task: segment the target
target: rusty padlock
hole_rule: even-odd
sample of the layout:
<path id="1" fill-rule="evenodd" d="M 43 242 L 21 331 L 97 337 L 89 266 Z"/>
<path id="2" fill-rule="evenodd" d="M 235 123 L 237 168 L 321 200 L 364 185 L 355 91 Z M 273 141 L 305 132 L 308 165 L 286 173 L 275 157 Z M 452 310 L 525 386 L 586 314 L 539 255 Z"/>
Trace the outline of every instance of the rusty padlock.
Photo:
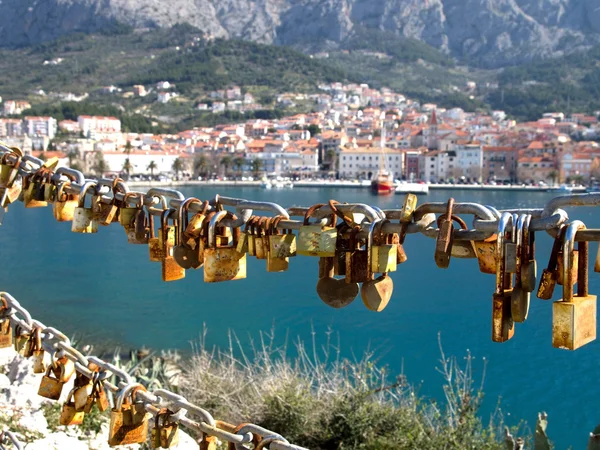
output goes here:
<path id="1" fill-rule="evenodd" d="M 234 221 L 238 218 L 234 215 L 225 211 L 218 211 L 211 219 L 208 226 L 208 235 L 207 246 L 204 251 L 204 282 L 217 282 L 237 280 L 246 278 L 246 254 L 239 253 L 237 250 L 237 245 L 240 233 L 239 226 L 232 230 L 232 245 L 222 246 L 217 245 L 216 233 L 216 229 L 221 221 L 226 218 Z"/>
<path id="2" fill-rule="evenodd" d="M 288 233 L 282 234 L 280 230 L 277 227 L 283 216 L 278 216 L 268 220 L 267 223 L 266 236 L 268 245 L 267 248 L 267 261 L 266 268 L 267 272 L 280 272 L 287 271 L 289 267 L 289 259 L 287 250 L 289 250 L 289 244 L 286 248 L 285 236 L 295 236 Z M 295 241 L 293 241 L 294 247 L 295 245 Z"/>
<path id="3" fill-rule="evenodd" d="M 168 226 L 168 220 L 170 216 L 175 216 L 176 211 L 173 209 L 169 209 L 167 213 L 162 215 L 161 232 L 161 242 L 162 246 L 161 251 L 161 257 L 162 277 L 163 281 L 167 282 L 179 280 L 185 278 L 185 269 L 178 265 L 173 256 L 173 249 L 177 243 L 176 238 L 178 234 L 178 226 L 176 218 L 173 218 L 173 226 Z"/>
<path id="4" fill-rule="evenodd" d="M 436 242 L 434 258 L 437 266 L 445 269 L 449 267 L 453 243 L 453 226 L 452 219 L 454 203 L 454 199 L 450 198 L 447 203 L 446 214 L 440 216 L 439 221 L 440 224 Z"/>
<path id="5" fill-rule="evenodd" d="M 148 431 L 148 419 L 143 404 L 136 404 L 136 392 L 139 390 L 146 390 L 141 384 L 131 384 L 122 389 L 118 395 L 115 403 L 115 407 L 111 410 L 108 442 L 109 446 L 136 444 L 146 442 Z"/>
<path id="6" fill-rule="evenodd" d="M 1 307 L 0 308 L 0 348 L 7 348 L 13 346 L 13 332 L 10 321 L 9 317 L 10 309 L 7 301 L 4 297 L 0 296 Z"/>
<path id="7" fill-rule="evenodd" d="M 161 408 L 156 415 L 154 421 L 154 426 L 151 431 L 151 440 L 150 438 L 151 448 L 170 448 L 179 445 L 179 424 L 175 421 L 171 419 L 173 412 L 166 408 Z"/>
<path id="8" fill-rule="evenodd" d="M 521 256 L 522 260 L 521 269 L 522 288 L 528 292 L 532 292 L 536 289 L 537 275 L 537 263 L 535 259 L 535 232 L 530 229 L 532 215 L 528 215 L 523 228 L 523 252 Z"/>
<path id="9" fill-rule="evenodd" d="M 549 300 L 552 298 L 557 281 L 558 276 L 557 273 L 558 255 L 561 250 L 566 232 L 566 226 L 562 225 L 559 230 L 553 244 L 550 255 L 548 265 L 543 271 L 537 293 L 537 297 L 544 300 Z"/>
<path id="10" fill-rule="evenodd" d="M 75 233 L 97 233 L 98 229 L 98 223 L 93 218 L 93 212 L 91 207 L 85 207 L 85 200 L 86 196 L 90 190 L 94 190 L 96 186 L 96 183 L 91 181 L 86 181 L 82 187 L 79 195 L 77 207 L 74 210 L 74 214 L 72 224 L 71 231 Z"/>
<path id="11" fill-rule="evenodd" d="M 355 300 L 359 292 L 359 287 L 358 283 L 346 283 L 345 278 L 337 279 L 334 278 L 334 257 L 324 257 L 319 259 L 319 277 L 316 288 L 317 294 L 322 301 L 329 306 L 337 309 L 347 306 Z"/>
<path id="12" fill-rule="evenodd" d="M 497 235 L 497 254 L 496 259 L 497 263 L 496 274 L 496 288 L 493 295 L 492 312 L 492 341 L 497 342 L 504 342 L 512 338 L 514 334 L 514 322 L 511 315 L 511 297 L 512 291 L 511 286 L 511 276 L 505 272 L 505 257 L 504 253 L 505 247 L 504 242 L 507 225 L 513 220 L 513 216 L 509 213 L 503 213 L 499 220 Z"/>
<path id="13" fill-rule="evenodd" d="M 71 181 L 64 181 L 59 184 L 56 193 L 56 199 L 53 205 L 53 217 L 59 222 L 73 221 L 75 209 L 78 205 L 79 201 L 79 196 L 75 194 L 71 194 L 65 191 L 71 186 Z"/>
<path id="14" fill-rule="evenodd" d="M 182 202 L 177 209 L 178 225 L 178 232 L 177 243 L 173 250 L 173 256 L 178 265 L 184 269 L 199 268 L 202 264 L 199 260 L 198 249 L 196 244 L 195 248 L 191 248 L 188 244 L 188 239 L 186 235 L 186 231 L 189 226 L 189 206 L 193 203 L 202 203 L 198 198 L 190 197 Z M 193 238 L 192 242 L 197 243 Z"/>
<path id="15" fill-rule="evenodd" d="M 82 410 L 78 410 L 75 406 L 73 399 L 75 388 L 69 392 L 69 393 L 65 403 L 64 403 L 62 407 L 61 412 L 59 419 L 59 424 L 66 426 L 77 425 L 81 425 L 83 421 L 85 414 Z"/>
<path id="16" fill-rule="evenodd" d="M 530 292 L 524 289 L 522 283 L 522 274 L 523 252 L 524 228 L 527 221 L 528 215 L 522 214 L 519 217 L 512 233 L 516 233 L 517 255 L 515 278 L 515 282 L 511 296 L 511 316 L 515 322 L 522 323 L 527 319 L 530 303 Z"/>
<path id="17" fill-rule="evenodd" d="M 573 221 L 568 225 L 563 244 L 564 263 L 563 272 L 564 270 L 563 298 L 553 303 L 552 347 L 571 350 L 575 350 L 595 340 L 596 336 L 596 326 L 597 296 L 588 294 L 588 242 L 583 241 L 578 243 L 578 252 L 576 256 L 574 249 L 576 233 L 580 230 L 585 230 L 585 225 L 580 221 Z M 568 276 L 573 267 L 574 258 L 579 258 L 578 271 L 577 295 L 574 295 L 573 277 Z"/>
<path id="18" fill-rule="evenodd" d="M 318 204 L 310 207 L 307 211 L 305 215 L 303 224 L 299 231 L 297 242 L 297 254 L 305 256 L 331 257 L 335 256 L 337 240 L 337 229 L 335 225 L 335 214 L 332 214 L 330 220 L 326 225 L 316 224 L 311 225 L 309 222 L 310 217 L 320 208 L 325 204 Z"/>
<path id="19" fill-rule="evenodd" d="M 33 372 L 37 374 L 45 373 L 47 368 L 45 361 L 45 353 L 42 346 L 42 342 L 41 333 L 42 331 L 40 327 L 34 325 L 32 336 L 33 336 L 32 341 L 31 353 L 33 364 Z"/>
<path id="20" fill-rule="evenodd" d="M 42 378 L 38 392 L 38 395 L 53 400 L 59 400 L 64 384 L 68 381 L 75 371 L 75 368 L 73 362 L 65 356 L 58 358 L 52 357 L 52 364 L 48 366 L 45 374 Z"/>

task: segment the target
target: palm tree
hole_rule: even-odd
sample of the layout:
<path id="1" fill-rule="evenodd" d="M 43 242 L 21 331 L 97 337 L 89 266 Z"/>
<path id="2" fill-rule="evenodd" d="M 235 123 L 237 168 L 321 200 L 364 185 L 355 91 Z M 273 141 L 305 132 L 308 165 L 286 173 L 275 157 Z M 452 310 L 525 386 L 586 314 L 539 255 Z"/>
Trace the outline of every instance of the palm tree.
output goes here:
<path id="1" fill-rule="evenodd" d="M 227 175 L 229 167 L 231 166 L 232 162 L 232 160 L 230 156 L 225 156 L 221 159 L 220 163 L 224 168 L 225 177 Z"/>
<path id="2" fill-rule="evenodd" d="M 179 177 L 179 171 L 180 173 L 183 169 L 183 161 L 180 159 L 182 158 L 176 158 L 173 163 L 172 168 L 176 175 L 176 178 L 178 181 Z"/>
<path id="3" fill-rule="evenodd" d="M 258 176 L 263 166 L 263 162 L 261 159 L 255 158 L 251 161 L 251 168 L 255 178 L 258 178 Z"/>
<path id="4" fill-rule="evenodd" d="M 233 159 L 233 165 L 236 169 L 238 173 L 238 176 L 241 176 L 243 171 L 242 169 L 246 161 L 243 157 L 237 157 Z"/>
<path id="5" fill-rule="evenodd" d="M 548 180 L 549 178 L 554 186 L 555 182 L 555 181 L 558 177 L 558 173 L 556 170 L 552 170 L 548 175 Z"/>
<path id="6" fill-rule="evenodd" d="M 122 169 L 124 171 L 127 173 L 127 179 L 128 181 L 130 177 L 130 173 L 133 168 L 129 158 L 127 158 L 124 163 Z"/>
<path id="7" fill-rule="evenodd" d="M 125 153 L 129 156 L 133 148 L 131 143 L 129 140 L 126 142 L 125 149 Z"/>
<path id="8" fill-rule="evenodd" d="M 96 156 L 95 161 L 92 167 L 92 171 L 98 175 L 98 176 L 102 177 L 104 173 L 108 170 L 108 166 L 102 154 L 98 153 Z"/>
<path id="9" fill-rule="evenodd" d="M 199 175 L 205 177 L 208 166 L 208 161 L 205 155 L 201 155 L 195 159 L 194 164 L 194 171 Z"/>
<path id="10" fill-rule="evenodd" d="M 337 170 L 337 152 L 333 149 L 328 149 L 326 153 L 326 159 L 329 163 L 329 170 Z"/>
<path id="11" fill-rule="evenodd" d="M 147 170 L 150 170 L 151 174 L 152 179 L 153 178 L 154 172 L 157 168 L 157 164 L 152 160 L 147 167 Z"/>

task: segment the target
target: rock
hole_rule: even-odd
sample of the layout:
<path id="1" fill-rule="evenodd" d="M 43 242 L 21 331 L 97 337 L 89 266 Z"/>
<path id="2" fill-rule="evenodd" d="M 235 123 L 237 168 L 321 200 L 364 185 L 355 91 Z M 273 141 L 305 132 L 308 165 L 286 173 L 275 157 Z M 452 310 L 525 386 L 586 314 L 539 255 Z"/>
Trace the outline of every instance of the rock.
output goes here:
<path id="1" fill-rule="evenodd" d="M 184 432 L 180 429 L 179 432 L 179 444 L 176 448 L 179 450 L 197 450 L 198 448 L 198 444 L 195 439 L 194 439 L 186 433 Z"/>
<path id="2" fill-rule="evenodd" d="M 30 431 L 40 433 L 44 435 L 48 433 L 48 424 L 43 412 L 40 410 L 35 411 L 25 411 L 22 417 L 18 421 L 19 425 L 24 428 Z"/>
<path id="3" fill-rule="evenodd" d="M 60 432 L 55 432 L 41 439 L 28 444 L 25 446 L 25 450 L 66 450 L 64 449 L 73 450 L 88 450 L 88 446 L 85 442 L 73 437 L 68 436 L 64 433 Z"/>
<path id="4" fill-rule="evenodd" d="M 16 46 L 36 44 L 78 31 L 91 32 L 105 29 L 116 21 L 140 28 L 157 26 L 164 27 L 186 22 L 215 37 L 238 38 L 260 42 L 302 46 L 317 42 L 339 44 L 354 33 L 357 27 L 388 31 L 400 36 L 418 39 L 458 57 L 469 57 L 489 66 L 501 66 L 581 48 L 600 42 L 600 11 L 595 0 L 383 0 L 377 2 L 370 0 L 174 0 L 167 2 L 155 0 L 1 0 L 0 5 L 0 46 Z"/>

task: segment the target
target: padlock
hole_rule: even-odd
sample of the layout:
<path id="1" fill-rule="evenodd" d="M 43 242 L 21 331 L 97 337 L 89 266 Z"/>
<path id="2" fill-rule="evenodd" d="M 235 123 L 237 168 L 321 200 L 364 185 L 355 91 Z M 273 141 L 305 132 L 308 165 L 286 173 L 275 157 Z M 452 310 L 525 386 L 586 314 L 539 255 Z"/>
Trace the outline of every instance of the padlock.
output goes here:
<path id="1" fill-rule="evenodd" d="M 140 244 L 147 245 L 149 238 L 149 223 L 146 211 L 142 208 L 137 211 L 134 217 L 132 224 L 132 228 L 127 231 L 128 243 L 133 244 Z"/>
<path id="2" fill-rule="evenodd" d="M 510 234 L 511 240 L 505 242 L 504 255 L 505 253 L 505 270 L 507 274 L 512 274 L 516 272 L 517 258 L 516 230 L 516 226 L 518 218 L 518 214 L 512 214 L 512 222 L 513 226 L 512 231 Z"/>
<path id="3" fill-rule="evenodd" d="M 504 242 L 506 229 L 509 223 L 513 221 L 513 216 L 509 213 L 503 213 L 499 220 L 497 236 L 497 250 L 496 289 L 493 295 L 492 312 L 492 341 L 497 342 L 504 342 L 512 338 L 514 334 L 514 322 L 511 315 L 511 276 L 505 272 L 505 257 L 504 253 L 505 247 Z"/>
<path id="4" fill-rule="evenodd" d="M 317 294 L 322 301 L 329 306 L 338 309 L 347 306 L 355 300 L 359 292 L 359 287 L 358 283 L 346 283 L 345 279 L 334 279 L 334 257 L 319 258 L 319 278 L 316 287 Z"/>
<path id="5" fill-rule="evenodd" d="M 375 231 L 374 229 L 371 263 L 371 269 L 372 273 L 384 273 L 396 271 L 398 262 L 397 259 L 397 244 L 393 243 L 394 237 L 393 235 L 386 235 L 383 231 L 384 225 L 391 223 L 387 218 L 378 222 Z"/>
<path id="6" fill-rule="evenodd" d="M 331 257 L 335 256 L 338 231 L 335 225 L 336 219 L 333 213 L 329 221 L 326 225 L 317 224 L 313 225 L 309 224 L 310 216 L 325 204 L 317 204 L 309 208 L 305 215 L 303 224 L 299 231 L 297 242 L 297 254 L 305 256 Z"/>
<path id="7" fill-rule="evenodd" d="M 255 245 L 255 235 L 254 224 L 261 219 L 256 216 L 251 216 L 249 220 L 246 222 L 245 231 L 247 241 L 247 245 L 248 249 L 247 252 L 248 256 L 256 256 Z M 242 250 L 238 252 L 243 253 Z"/>
<path id="8" fill-rule="evenodd" d="M 595 260 L 594 271 L 595 272 L 597 273 L 600 272 L 600 243 L 599 245 L 597 255 Z"/>
<path id="9" fill-rule="evenodd" d="M 214 436 L 210 436 L 205 433 L 202 433 L 202 435 L 199 441 L 198 440 L 199 446 L 199 450 L 216 450 L 218 449 L 217 444 L 218 446 L 217 438 Z M 236 428 L 232 427 L 232 430 Z"/>
<path id="10" fill-rule="evenodd" d="M 246 254 L 239 253 L 237 250 L 237 244 L 240 233 L 239 227 L 232 230 L 232 242 L 230 246 L 222 247 L 218 247 L 216 241 L 216 229 L 220 221 L 226 218 L 233 220 L 237 220 L 236 216 L 225 211 L 218 211 L 211 219 L 208 226 L 208 235 L 207 246 L 204 251 L 204 282 L 216 282 L 237 280 L 246 278 Z"/>
<path id="11" fill-rule="evenodd" d="M 447 203 L 446 214 L 441 216 L 438 220 L 439 225 L 439 229 L 436 242 L 434 258 L 437 266 L 445 269 L 449 267 L 453 243 L 453 230 L 452 215 L 454 204 L 454 199 L 450 198 Z"/>
<path id="12" fill-rule="evenodd" d="M 269 244 L 267 233 L 267 225 L 269 218 L 265 217 L 261 217 L 254 223 L 255 236 L 254 241 L 255 251 L 255 255 L 257 259 L 266 260 L 268 256 Z"/>
<path id="13" fill-rule="evenodd" d="M 0 201 L 0 207 L 5 208 L 10 204 L 14 203 L 19 199 L 22 192 L 22 180 L 19 176 L 11 185 L 10 187 L 4 187 L 0 186 L 0 192 L 1 196 Z"/>
<path id="14" fill-rule="evenodd" d="M 187 242 L 188 239 L 185 232 L 189 225 L 189 206 L 193 203 L 202 203 L 197 198 L 191 197 L 182 202 L 177 209 L 178 223 L 178 233 L 176 246 L 173 249 L 173 256 L 178 265 L 184 269 L 198 268 L 202 265 L 199 260 L 198 249 L 196 244 L 194 249 L 189 246 Z M 193 238 L 194 245 L 196 242 Z"/>
<path id="15" fill-rule="evenodd" d="M 175 216 L 176 210 L 170 209 L 167 214 L 162 214 L 161 233 L 161 245 L 162 243 L 161 254 L 162 280 L 166 282 L 179 280 L 185 278 L 185 269 L 178 265 L 173 256 L 173 249 L 176 244 L 176 238 L 178 234 L 178 226 L 176 218 L 173 218 L 173 225 L 169 227 L 168 222 L 169 216 Z"/>
<path id="16" fill-rule="evenodd" d="M 170 448 L 179 445 L 179 426 L 177 422 L 169 419 L 174 413 L 166 408 L 161 408 L 156 415 L 154 421 L 154 426 L 151 431 L 151 440 L 150 438 L 151 448 Z"/>
<path id="17" fill-rule="evenodd" d="M 417 197 L 415 194 L 407 193 L 404 198 L 403 205 L 401 210 L 400 223 L 410 223 L 417 206 Z"/>
<path id="18" fill-rule="evenodd" d="M 18 174 L 18 169 L 20 165 L 22 157 L 17 154 L 13 152 L 8 152 L 3 154 L 0 160 L 0 185 L 4 187 L 10 187 L 17 178 Z"/>
<path id="19" fill-rule="evenodd" d="M 0 323 L 0 348 L 7 348 L 13 346 L 13 332 L 8 314 L 9 314 L 10 310 L 7 300 L 4 297 L 0 296 L 0 301 L 2 306 L 0 308 L 0 320 L 2 320 Z"/>
<path id="20" fill-rule="evenodd" d="M 94 204 L 95 209 L 94 213 L 94 217 L 100 225 L 107 226 L 118 220 L 119 211 L 119 207 L 122 206 L 122 202 L 118 200 L 117 195 L 119 194 L 125 196 L 128 192 L 128 191 L 124 184 L 124 180 L 120 178 L 114 178 L 111 188 L 112 195 L 108 202 L 102 201 L 103 197 L 100 196 L 99 201 Z"/>
<path id="21" fill-rule="evenodd" d="M 360 292 L 363 303 L 370 311 L 381 312 L 387 306 L 393 293 L 393 282 L 387 273 L 383 273 L 378 277 L 363 283 Z"/>
<path id="22" fill-rule="evenodd" d="M 296 246 L 296 237 L 289 228 L 286 232 L 282 234 L 277 233 L 277 228 L 281 220 L 285 220 L 284 216 L 276 216 L 272 225 L 272 232 L 269 238 L 269 250 L 271 258 L 284 258 L 295 257 L 297 249 Z"/>
<path id="23" fill-rule="evenodd" d="M 564 254 L 561 250 L 558 255 L 557 264 L 557 285 L 564 285 Z M 579 259 L 577 254 L 578 250 L 574 250 L 574 254 L 573 265 L 569 271 L 571 278 L 571 284 L 575 285 L 577 283 L 578 265 L 578 261 Z"/>
<path id="24" fill-rule="evenodd" d="M 32 342 L 33 344 L 32 334 L 24 331 L 20 325 L 17 325 L 14 329 L 14 336 L 13 338 L 15 351 L 20 355 L 27 358 L 32 355 Z"/>
<path id="25" fill-rule="evenodd" d="M 78 205 L 79 201 L 79 196 L 75 194 L 71 194 L 65 191 L 65 190 L 71 186 L 71 181 L 65 181 L 60 183 L 57 189 L 55 202 L 53 204 L 53 216 L 58 222 L 73 221 L 75 209 Z"/>
<path id="26" fill-rule="evenodd" d="M 289 269 L 290 260 L 288 256 L 290 247 L 289 245 L 290 241 L 295 248 L 296 243 L 295 240 L 284 241 L 286 236 L 291 236 L 295 238 L 294 234 L 289 234 L 290 230 L 287 230 L 285 234 L 283 234 L 277 228 L 284 216 L 277 216 L 267 221 L 267 231 L 266 236 L 268 244 L 267 251 L 267 272 L 284 272 Z"/>
<path id="27" fill-rule="evenodd" d="M 95 368 L 92 379 L 92 391 L 91 398 L 88 398 L 84 407 L 84 411 L 87 415 L 87 413 L 91 412 L 93 405 L 95 404 L 100 412 L 103 412 L 109 408 L 109 402 L 101 378 L 101 373 Z"/>
<path id="28" fill-rule="evenodd" d="M 136 390 L 145 390 L 142 385 L 136 384 L 132 384 L 125 387 L 118 395 L 115 403 L 115 407 L 111 410 L 108 442 L 109 446 L 136 444 L 146 442 L 148 431 L 148 419 L 143 406 L 144 405 L 136 404 Z"/>
<path id="29" fill-rule="evenodd" d="M 596 326 L 597 296 L 588 294 L 588 242 L 582 241 L 578 243 L 578 256 L 574 253 L 575 239 L 578 230 L 585 230 L 585 225 L 580 221 L 573 221 L 568 225 L 563 244 L 563 252 L 565 260 L 564 271 L 563 298 L 553 303 L 552 345 L 556 348 L 575 350 L 595 340 L 596 336 Z M 569 275 L 573 267 L 573 261 L 576 257 L 580 259 L 578 266 L 578 272 L 577 294 L 574 295 L 573 279 Z"/>
<path id="30" fill-rule="evenodd" d="M 55 400 L 59 399 L 64 385 L 70 378 L 72 376 L 75 369 L 73 363 L 65 356 L 55 359 L 53 358 L 52 364 L 48 366 L 45 374 L 42 378 L 38 392 L 38 395 L 50 399 Z"/>
<path id="31" fill-rule="evenodd" d="M 47 368 L 45 361 L 45 353 L 42 346 L 41 332 L 42 332 L 41 328 L 36 326 L 33 330 L 32 349 L 31 349 L 33 365 L 33 372 L 37 374 L 45 373 Z"/>
<path id="32" fill-rule="evenodd" d="M 544 300 L 551 300 L 557 281 L 558 276 L 557 273 L 558 255 L 561 250 L 565 236 L 567 227 L 563 224 L 560 228 L 554 241 L 551 251 L 547 268 L 543 270 L 537 293 L 537 297 Z"/>
<path id="33" fill-rule="evenodd" d="M 153 215 L 150 213 L 148 213 L 149 229 L 148 250 L 149 248 L 149 258 L 151 262 L 161 262 L 163 257 L 162 242 L 162 228 L 159 228 L 158 235 L 155 232 Z M 161 224 L 163 221 L 163 216 L 170 214 L 168 209 L 161 212 Z"/>
<path id="34" fill-rule="evenodd" d="M 346 252 L 346 268 L 345 279 L 347 283 L 361 283 L 369 281 L 373 278 L 371 267 L 372 234 L 375 227 L 380 219 L 374 221 L 370 224 L 368 237 L 363 246 L 358 236 L 361 230 L 360 226 L 355 227 L 350 233 L 350 250 Z"/>
<path id="35" fill-rule="evenodd" d="M 78 205 L 75 209 L 72 224 L 71 231 L 77 233 L 97 233 L 98 229 L 98 223 L 93 218 L 93 213 L 91 208 L 85 208 L 85 199 L 87 194 L 90 189 L 95 189 L 96 183 L 87 180 L 82 187 L 81 190 L 78 201 Z"/>
<path id="36" fill-rule="evenodd" d="M 336 226 L 337 230 L 336 252 L 333 258 L 334 272 L 334 276 L 346 276 L 346 253 L 351 250 L 349 237 L 351 233 L 352 229 L 346 222 L 342 222 Z"/>
<path id="37" fill-rule="evenodd" d="M 523 251 L 521 257 L 521 280 L 523 289 L 528 292 L 532 292 L 535 290 L 537 279 L 537 263 L 535 259 L 535 232 L 530 229 L 531 219 L 531 215 L 527 215 L 523 230 L 523 245 L 522 247 Z"/>
<path id="38" fill-rule="evenodd" d="M 133 229 L 134 225 L 133 222 L 139 210 L 143 208 L 143 194 L 133 192 L 129 192 L 124 195 L 122 205 L 119 209 L 119 221 L 125 230 L 126 233 Z"/>
<path id="39" fill-rule="evenodd" d="M 88 405 L 88 404 L 92 404 L 94 400 L 93 395 L 93 383 L 92 378 L 88 378 L 88 377 L 81 373 L 77 373 L 74 384 L 73 393 L 74 406 L 77 411 L 84 411 Z"/>
<path id="40" fill-rule="evenodd" d="M 40 189 L 40 182 L 36 172 L 24 178 L 23 193 L 23 203 L 26 208 L 30 208 L 43 207 L 47 206 L 47 202 L 41 201 L 35 199 L 36 193 L 38 193 Z"/>
<path id="41" fill-rule="evenodd" d="M 73 400 L 75 389 L 72 389 L 69 393 L 65 403 L 64 403 L 62 407 L 61 412 L 59 419 L 59 424 L 67 426 L 76 425 L 81 425 L 83 421 L 85 414 L 82 410 L 77 409 Z"/>
<path id="42" fill-rule="evenodd" d="M 392 243 L 397 245 L 397 265 L 402 264 L 408 260 L 408 258 L 403 246 L 405 241 L 408 225 L 408 223 L 401 223 L 401 228 L 400 233 L 392 235 Z"/>
<path id="43" fill-rule="evenodd" d="M 521 214 L 518 219 L 515 229 L 512 233 L 516 233 L 517 255 L 517 259 L 515 275 L 515 283 L 511 295 L 511 315 L 513 320 L 518 323 L 523 323 L 527 319 L 530 303 L 530 292 L 524 289 L 522 285 L 522 272 L 523 252 L 524 228 L 527 221 L 528 215 Z"/>
<path id="44" fill-rule="evenodd" d="M 458 240 L 453 237 L 452 241 L 451 256 L 452 257 L 464 259 L 470 258 L 472 259 L 477 258 L 477 254 L 475 246 L 473 241 Z M 464 220 L 460 217 L 456 215 L 452 215 L 451 219 L 453 223 L 457 223 L 462 230 L 469 230 Z M 441 226 L 441 215 L 437 220 L 438 228 L 442 227 Z"/>

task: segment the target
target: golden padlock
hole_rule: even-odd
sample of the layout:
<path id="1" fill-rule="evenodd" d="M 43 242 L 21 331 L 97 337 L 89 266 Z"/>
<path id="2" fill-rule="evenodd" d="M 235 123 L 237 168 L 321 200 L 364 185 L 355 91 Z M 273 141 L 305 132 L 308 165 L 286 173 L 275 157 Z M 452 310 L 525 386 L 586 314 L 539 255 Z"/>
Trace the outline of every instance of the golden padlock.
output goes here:
<path id="1" fill-rule="evenodd" d="M 70 194 L 64 191 L 71 186 L 71 181 L 63 181 L 58 187 L 56 193 L 56 199 L 53 205 L 53 215 L 55 219 L 60 222 L 73 221 L 75 209 L 78 205 L 79 201 L 79 196 L 74 194 Z"/>
<path id="2" fill-rule="evenodd" d="M 257 259 L 267 259 L 269 246 L 268 239 L 266 234 L 267 226 L 269 218 L 265 217 L 261 217 L 256 220 L 255 221 L 254 225 L 255 235 L 254 239 L 255 255 Z"/>
<path id="3" fill-rule="evenodd" d="M 93 403 L 93 383 L 92 379 L 88 377 L 81 373 L 77 373 L 76 376 L 72 393 L 74 406 L 77 411 L 85 411 L 86 407 L 91 408 L 90 404 Z"/>
<path id="4" fill-rule="evenodd" d="M 125 231 L 127 232 L 133 228 L 133 221 L 136 216 L 138 212 L 143 206 L 143 197 L 139 193 L 129 192 L 124 195 L 123 206 L 119 209 L 119 220 L 120 224 L 124 227 Z M 135 206 L 129 206 L 133 204 Z"/>
<path id="5" fill-rule="evenodd" d="M 157 413 L 154 420 L 154 426 L 151 431 L 151 448 L 170 448 L 179 445 L 179 426 L 177 422 L 170 419 L 173 414 L 173 412 L 166 408 L 162 408 Z"/>
<path id="6" fill-rule="evenodd" d="M 31 349 L 33 365 L 33 372 L 37 374 L 45 373 L 47 368 L 44 357 L 45 357 L 45 353 L 43 349 L 42 344 L 41 333 L 42 331 L 40 327 L 34 327 L 33 333 L 32 344 L 32 349 Z"/>
<path id="7" fill-rule="evenodd" d="M 98 222 L 94 220 L 91 207 L 87 208 L 85 206 L 85 199 L 87 194 L 90 189 L 94 190 L 96 186 L 96 183 L 91 181 L 86 181 L 82 187 L 81 190 L 78 201 L 78 205 L 74 210 L 74 214 L 72 224 L 71 231 L 75 233 L 83 233 L 87 234 L 92 233 L 97 233 L 98 229 Z"/>
<path id="8" fill-rule="evenodd" d="M 576 231 L 586 229 L 582 221 L 573 221 L 568 225 L 563 246 L 564 263 L 563 272 L 564 281 L 563 288 L 563 298 L 553 303 L 553 314 L 552 343 L 553 347 L 571 350 L 575 350 L 595 340 L 596 336 L 596 324 L 597 296 L 588 294 L 588 242 L 578 242 L 578 252 L 577 257 L 574 250 Z M 573 279 L 570 275 L 576 257 L 580 259 L 578 266 L 578 272 L 577 294 L 574 295 Z"/>
<path id="9" fill-rule="evenodd" d="M 4 187 L 10 187 L 14 182 L 17 178 L 18 174 L 18 169 L 20 165 L 22 157 L 15 153 L 11 152 L 8 152 L 3 154 L 0 160 L 0 185 Z"/>
<path id="10" fill-rule="evenodd" d="M 385 273 L 397 271 L 397 257 L 398 253 L 397 248 L 397 244 L 392 243 L 394 238 L 393 235 L 385 235 L 383 228 L 386 224 L 391 223 L 387 218 L 378 222 L 376 227 L 373 231 L 372 243 L 371 269 L 372 273 Z"/>
<path id="11" fill-rule="evenodd" d="M 179 280 L 185 278 L 185 269 L 184 269 L 178 265 L 173 256 L 173 249 L 176 244 L 176 237 L 178 234 L 177 226 L 178 227 L 176 218 L 174 217 L 172 226 L 168 226 L 168 219 L 171 215 L 175 216 L 175 209 L 169 209 L 167 214 L 163 214 L 161 217 L 162 221 L 161 226 L 161 241 L 162 245 L 161 252 L 161 257 L 162 279 L 166 282 Z"/>
<path id="12" fill-rule="evenodd" d="M 136 404 L 136 392 L 140 390 L 146 390 L 141 384 L 130 384 L 123 389 L 118 395 L 115 403 L 115 407 L 111 410 L 108 442 L 109 446 L 126 445 L 146 442 L 148 431 L 148 419 L 143 404 Z"/>
<path id="13" fill-rule="evenodd" d="M 232 241 L 231 245 L 225 246 L 218 246 L 216 242 L 216 229 L 219 223 L 224 219 L 237 220 L 237 216 L 225 211 L 218 211 L 211 219 L 208 226 L 208 237 L 207 246 L 204 251 L 204 282 L 219 282 L 236 280 L 246 278 L 246 254 L 239 253 L 237 250 L 237 244 L 240 233 L 239 226 L 232 230 Z"/>
<path id="14" fill-rule="evenodd" d="M 304 218 L 304 222 L 299 232 L 297 242 L 297 254 L 307 256 L 330 257 L 334 257 L 336 252 L 337 232 L 335 214 L 332 215 L 327 225 L 309 225 L 310 216 L 325 204 L 317 204 L 309 208 L 306 213 Z"/>
<path id="15" fill-rule="evenodd" d="M 70 378 L 73 374 L 74 370 L 74 363 L 64 356 L 55 360 L 53 356 L 52 364 L 48 366 L 46 372 L 41 381 L 38 393 L 40 396 L 54 400 L 59 400 L 63 386 Z"/>
<path id="16" fill-rule="evenodd" d="M 505 256 L 504 252 L 505 248 L 504 242 L 505 238 L 505 234 L 508 224 L 514 219 L 510 213 L 503 213 L 499 220 L 496 247 L 496 288 L 493 295 L 492 308 L 492 341 L 497 342 L 504 342 L 510 339 L 514 336 L 514 322 L 511 315 L 512 291 L 511 286 L 512 280 L 511 275 L 505 271 Z"/>
<path id="17" fill-rule="evenodd" d="M 26 333 L 19 324 L 14 328 L 14 347 L 16 352 L 20 355 L 24 357 L 29 358 L 32 354 L 32 347 L 33 341 L 31 333 Z"/>
<path id="18" fill-rule="evenodd" d="M 283 234 L 277 228 L 278 224 L 283 218 L 283 216 L 278 216 L 268 220 L 267 223 L 266 237 L 268 241 L 267 254 L 267 272 L 278 272 L 287 271 L 289 267 L 289 247 L 285 248 L 286 242 L 284 238 L 287 236 L 295 236 L 289 233 Z"/>
<path id="19" fill-rule="evenodd" d="M 60 415 L 59 420 L 60 425 L 70 426 L 73 425 L 81 425 L 85 414 L 82 410 L 77 409 L 73 400 L 73 397 L 75 389 L 70 391 L 65 403 L 63 404 Z"/>

